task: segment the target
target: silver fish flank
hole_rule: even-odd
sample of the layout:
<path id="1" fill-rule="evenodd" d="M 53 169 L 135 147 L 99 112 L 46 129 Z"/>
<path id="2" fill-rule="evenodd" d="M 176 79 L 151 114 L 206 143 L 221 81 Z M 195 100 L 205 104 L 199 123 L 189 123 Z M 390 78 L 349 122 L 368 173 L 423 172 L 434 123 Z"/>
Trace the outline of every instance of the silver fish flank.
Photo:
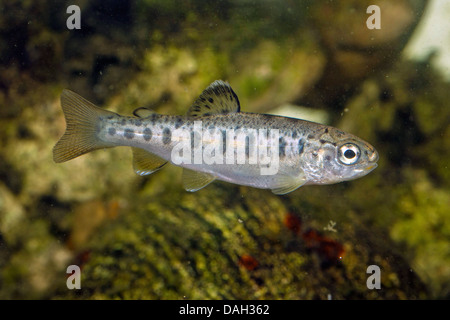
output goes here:
<path id="1" fill-rule="evenodd" d="M 241 185 L 270 190 L 276 194 L 286 194 L 306 184 L 331 184 L 363 177 L 377 167 L 378 153 L 370 144 L 355 136 L 333 127 L 298 119 L 272 115 L 240 112 L 239 98 L 227 83 L 217 79 L 193 103 L 186 115 L 180 116 L 161 115 L 144 108 L 135 109 L 134 116 L 124 116 L 99 108 L 72 91 L 64 90 L 60 99 L 67 126 L 66 131 L 53 149 L 53 160 L 58 163 L 67 161 L 94 150 L 119 146 L 132 147 L 134 171 L 141 175 L 151 174 L 170 162 L 183 168 L 183 183 L 186 190 L 197 191 L 215 180 L 220 180 Z"/>

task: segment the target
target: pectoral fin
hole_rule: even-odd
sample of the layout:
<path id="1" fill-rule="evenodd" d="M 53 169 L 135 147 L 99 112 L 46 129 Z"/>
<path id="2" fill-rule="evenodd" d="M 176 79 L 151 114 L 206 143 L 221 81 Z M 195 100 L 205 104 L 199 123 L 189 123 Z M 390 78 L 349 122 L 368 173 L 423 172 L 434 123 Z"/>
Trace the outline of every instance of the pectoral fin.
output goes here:
<path id="1" fill-rule="evenodd" d="M 289 193 L 295 190 L 300 187 L 306 183 L 306 177 L 302 169 L 297 169 L 300 170 L 295 173 L 297 174 L 290 174 L 287 172 L 282 172 L 278 174 L 275 178 L 275 182 L 271 189 L 274 194 L 281 195 Z"/>
<path id="2" fill-rule="evenodd" d="M 210 174 L 196 171 L 184 168 L 183 167 L 183 172 L 182 176 L 183 184 L 185 189 L 190 192 L 194 192 L 199 190 L 203 188 L 215 180 L 214 176 Z"/>
<path id="3" fill-rule="evenodd" d="M 167 162 L 167 161 L 157 156 L 142 149 L 132 147 L 133 157 L 133 167 L 136 173 L 142 176 L 150 174 L 162 168 Z"/>

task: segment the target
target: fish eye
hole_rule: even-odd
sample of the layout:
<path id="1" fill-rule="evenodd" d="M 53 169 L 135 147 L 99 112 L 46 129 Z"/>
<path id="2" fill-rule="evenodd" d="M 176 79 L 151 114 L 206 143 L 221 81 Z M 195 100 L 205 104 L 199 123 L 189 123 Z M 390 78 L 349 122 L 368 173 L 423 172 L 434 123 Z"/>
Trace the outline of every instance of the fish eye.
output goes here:
<path id="1" fill-rule="evenodd" d="M 339 153 L 338 158 L 340 162 L 346 165 L 350 165 L 356 163 L 358 160 L 360 156 L 360 150 L 358 146 L 354 144 L 350 143 L 349 143 L 342 145 L 339 149 Z"/>

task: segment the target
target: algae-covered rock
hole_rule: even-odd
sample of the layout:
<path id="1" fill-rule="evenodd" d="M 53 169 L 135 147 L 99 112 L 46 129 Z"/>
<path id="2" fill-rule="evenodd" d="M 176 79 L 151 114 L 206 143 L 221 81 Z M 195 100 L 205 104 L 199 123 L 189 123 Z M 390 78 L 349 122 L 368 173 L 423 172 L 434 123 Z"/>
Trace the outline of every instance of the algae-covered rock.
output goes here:
<path id="1" fill-rule="evenodd" d="M 61 297 L 83 298 L 182 299 L 326 299 L 330 293 L 335 299 L 364 297 L 369 298 L 419 298 L 423 289 L 419 280 L 413 274 L 409 276 L 410 283 L 405 282 L 409 271 L 399 269 L 401 258 L 396 259 L 396 267 L 386 264 L 381 257 L 374 256 L 364 248 L 356 246 L 353 233 L 359 233 L 352 227 L 339 226 L 343 230 L 327 236 L 328 246 L 335 245 L 336 238 L 344 242 L 345 249 L 338 252 L 345 257 L 333 256 L 329 247 L 322 252 L 309 243 L 311 239 L 307 236 L 308 223 L 300 227 L 301 232 L 293 232 L 284 221 L 289 213 L 285 200 L 266 191 L 254 190 L 218 183 L 194 194 L 186 193 L 177 186 L 164 191 L 155 189 L 153 185 L 175 180 L 175 172 L 161 173 L 157 175 L 167 174 L 173 178 L 153 177 L 136 197 L 135 204 L 121 213 L 121 217 L 92 238 L 89 259 L 82 267 L 82 291 L 65 294 Z M 367 289 L 365 268 L 372 260 L 380 266 L 388 276 L 382 280 L 384 291 L 372 292 Z M 304 215 L 311 213 L 306 202 Z M 322 212 L 314 212 L 318 215 L 327 215 Z M 326 233 L 322 229 L 317 233 Z"/>

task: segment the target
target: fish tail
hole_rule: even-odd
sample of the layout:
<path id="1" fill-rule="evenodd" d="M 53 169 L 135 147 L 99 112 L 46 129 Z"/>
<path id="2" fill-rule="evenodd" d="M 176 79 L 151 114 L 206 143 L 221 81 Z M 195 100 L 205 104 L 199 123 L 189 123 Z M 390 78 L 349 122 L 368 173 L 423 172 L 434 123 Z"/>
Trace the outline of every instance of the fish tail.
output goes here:
<path id="1" fill-rule="evenodd" d="M 115 113 L 99 108 L 93 104 L 72 91 L 64 89 L 61 95 L 61 104 L 66 120 L 66 130 L 64 134 L 56 144 L 53 149 L 53 160 L 57 163 L 65 162 L 79 156 L 97 149 L 112 147 L 111 143 L 105 142 L 99 139 L 97 135 L 99 121 L 102 116 L 116 115 Z"/>

